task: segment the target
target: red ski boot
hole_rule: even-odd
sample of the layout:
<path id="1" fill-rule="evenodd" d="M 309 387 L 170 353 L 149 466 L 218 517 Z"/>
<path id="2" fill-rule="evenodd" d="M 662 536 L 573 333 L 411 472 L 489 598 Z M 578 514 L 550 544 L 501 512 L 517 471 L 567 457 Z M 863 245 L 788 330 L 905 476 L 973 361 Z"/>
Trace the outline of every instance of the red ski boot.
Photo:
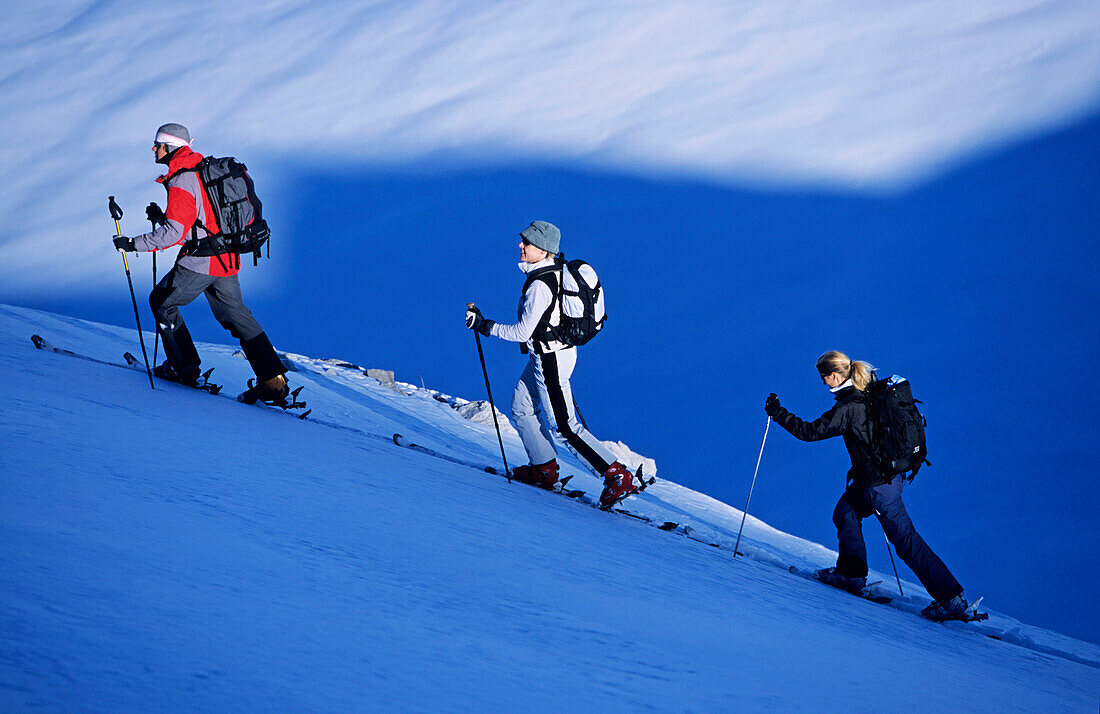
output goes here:
<path id="1" fill-rule="evenodd" d="M 530 465 L 518 466 L 513 470 L 512 477 L 520 482 L 549 490 L 553 490 L 558 481 L 558 472 L 559 468 L 555 458 L 548 463 L 540 465 Z"/>
<path id="2" fill-rule="evenodd" d="M 605 486 L 600 498 L 600 508 L 609 508 L 622 499 L 639 489 L 634 483 L 632 474 L 619 462 L 617 461 L 610 465 L 608 469 L 603 475 Z"/>

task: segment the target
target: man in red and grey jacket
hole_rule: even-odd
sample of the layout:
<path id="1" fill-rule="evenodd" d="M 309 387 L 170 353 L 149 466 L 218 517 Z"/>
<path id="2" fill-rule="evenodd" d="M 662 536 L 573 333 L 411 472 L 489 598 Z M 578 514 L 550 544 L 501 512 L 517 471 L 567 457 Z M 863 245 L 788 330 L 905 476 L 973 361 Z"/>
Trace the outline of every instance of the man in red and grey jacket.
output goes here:
<path id="1" fill-rule="evenodd" d="M 154 369 L 156 376 L 196 387 L 200 371 L 200 358 L 179 309 L 204 293 L 216 319 L 238 340 L 256 375 L 256 385 L 241 395 L 241 400 L 251 403 L 260 400 L 275 404 L 284 404 L 288 389 L 284 366 L 263 329 L 243 303 L 238 276 L 240 258 L 218 240 L 218 218 L 195 169 L 204 157 L 190 149 L 191 138 L 187 127 L 169 122 L 158 129 L 152 146 L 156 162 L 168 166 L 167 174 L 157 179 L 167 190 L 167 209 L 164 213 L 153 203 L 147 210 L 148 219 L 159 224 L 152 232 L 132 237 L 112 236 L 115 247 L 123 251 L 155 251 L 182 245 L 173 267 L 152 291 L 150 302 L 165 349 L 166 361 Z"/>

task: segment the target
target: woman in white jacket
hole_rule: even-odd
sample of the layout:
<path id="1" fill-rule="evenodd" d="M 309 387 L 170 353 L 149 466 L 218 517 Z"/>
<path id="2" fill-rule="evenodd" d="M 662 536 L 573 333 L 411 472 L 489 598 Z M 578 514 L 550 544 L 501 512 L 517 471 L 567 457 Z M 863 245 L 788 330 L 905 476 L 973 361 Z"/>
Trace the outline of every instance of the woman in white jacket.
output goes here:
<path id="1" fill-rule="evenodd" d="M 561 311 L 557 298 L 557 282 L 562 279 L 561 264 L 556 260 L 560 243 L 560 231 L 551 223 L 536 220 L 520 234 L 521 270 L 527 277 L 520 300 L 517 324 L 500 324 L 484 318 L 476 307 L 469 308 L 466 315 L 467 327 L 485 335 L 523 344 L 521 350 L 529 355 L 529 360 L 516 386 L 511 405 L 512 417 L 527 452 L 530 464 L 514 468 L 513 476 L 516 480 L 551 490 L 558 481 L 558 465 L 551 430 L 557 429 L 571 450 L 597 474 L 603 477 L 605 487 L 600 499 L 601 506 L 608 507 L 638 489 L 632 474 L 576 418 L 569 380 L 576 363 L 576 348 L 553 339 L 553 327 L 560 322 Z"/>

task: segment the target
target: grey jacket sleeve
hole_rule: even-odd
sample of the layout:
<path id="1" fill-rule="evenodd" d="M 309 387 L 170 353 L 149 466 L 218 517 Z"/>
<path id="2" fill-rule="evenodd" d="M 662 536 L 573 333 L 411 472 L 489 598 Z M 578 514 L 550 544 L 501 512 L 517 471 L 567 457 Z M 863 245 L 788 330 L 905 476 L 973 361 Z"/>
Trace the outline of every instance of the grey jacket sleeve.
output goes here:
<path id="1" fill-rule="evenodd" d="M 150 232 L 133 237 L 136 251 L 152 251 L 164 249 L 179 244 L 187 229 L 178 222 L 168 219 L 165 224 Z"/>
<path id="2" fill-rule="evenodd" d="M 151 251 L 165 249 L 182 243 L 188 238 L 188 234 L 198 217 L 201 206 L 201 185 L 194 171 L 186 171 L 169 180 L 167 208 L 166 212 L 167 218 L 166 223 L 150 232 L 134 236 L 135 249 L 139 251 Z"/>

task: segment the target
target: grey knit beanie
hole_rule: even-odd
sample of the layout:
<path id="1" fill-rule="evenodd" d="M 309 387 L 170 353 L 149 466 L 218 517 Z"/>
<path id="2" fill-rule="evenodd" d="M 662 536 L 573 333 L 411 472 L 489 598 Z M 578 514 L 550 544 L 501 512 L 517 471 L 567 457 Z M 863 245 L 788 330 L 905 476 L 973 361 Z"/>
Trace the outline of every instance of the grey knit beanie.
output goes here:
<path id="1" fill-rule="evenodd" d="M 560 230 L 552 224 L 544 221 L 536 220 L 520 233 L 521 238 L 527 242 L 539 248 L 552 254 L 558 254 L 560 241 Z"/>
<path id="2" fill-rule="evenodd" d="M 176 123 L 167 123 L 158 128 L 154 141 L 156 143 L 166 144 L 174 149 L 184 146 L 190 146 L 192 140 L 187 128 L 180 124 Z"/>

